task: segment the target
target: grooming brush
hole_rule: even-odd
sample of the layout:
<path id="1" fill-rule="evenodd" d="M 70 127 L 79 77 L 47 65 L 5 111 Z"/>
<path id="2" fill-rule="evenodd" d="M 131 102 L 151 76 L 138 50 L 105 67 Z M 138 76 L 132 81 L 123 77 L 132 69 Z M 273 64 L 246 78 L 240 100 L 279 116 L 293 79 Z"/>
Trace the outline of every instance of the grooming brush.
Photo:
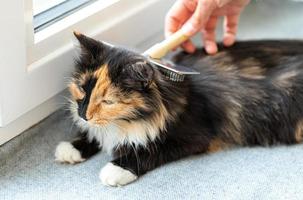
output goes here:
<path id="1" fill-rule="evenodd" d="M 163 41 L 159 43 L 156 44 L 144 52 L 143 55 L 147 57 L 151 63 L 153 63 L 162 73 L 165 77 L 172 81 L 177 82 L 182 82 L 184 79 L 186 75 L 192 75 L 199 74 L 201 73 L 195 70 L 184 66 L 178 65 L 168 60 L 163 59 L 164 56 L 170 51 L 189 39 L 189 37 L 183 34 L 181 29 L 175 33 Z"/>

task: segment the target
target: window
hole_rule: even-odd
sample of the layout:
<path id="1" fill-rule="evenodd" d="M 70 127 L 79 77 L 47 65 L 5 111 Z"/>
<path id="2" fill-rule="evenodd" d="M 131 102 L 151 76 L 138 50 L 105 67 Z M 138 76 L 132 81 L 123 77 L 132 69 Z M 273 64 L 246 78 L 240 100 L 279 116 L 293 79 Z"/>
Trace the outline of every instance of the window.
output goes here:
<path id="1" fill-rule="evenodd" d="M 33 0 L 33 4 L 34 26 L 34 32 L 37 32 L 50 25 L 57 22 L 59 20 L 73 13 L 87 5 L 96 1 L 97 0 L 55 0 L 51 1 L 47 0 Z"/>

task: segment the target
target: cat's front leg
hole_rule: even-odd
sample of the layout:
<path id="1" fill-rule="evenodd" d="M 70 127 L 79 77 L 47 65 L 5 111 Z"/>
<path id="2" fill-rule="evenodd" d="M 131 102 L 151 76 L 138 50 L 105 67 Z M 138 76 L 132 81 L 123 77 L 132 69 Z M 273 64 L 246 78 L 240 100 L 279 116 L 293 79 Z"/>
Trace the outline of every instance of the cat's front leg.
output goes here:
<path id="1" fill-rule="evenodd" d="M 136 180 L 140 176 L 151 170 L 155 169 L 157 167 L 172 161 L 194 154 L 204 152 L 207 150 L 207 145 L 190 143 L 192 144 L 181 143 L 175 140 L 168 140 L 163 143 L 159 142 L 157 143 L 153 143 L 145 147 L 133 148 L 126 148 L 118 150 L 117 156 L 122 152 L 128 152 L 122 156 L 120 156 L 108 163 L 101 169 L 100 174 L 100 179 L 104 185 L 113 186 L 120 186 L 128 184 Z"/>
<path id="2" fill-rule="evenodd" d="M 71 142 L 63 141 L 58 144 L 56 148 L 55 155 L 55 160 L 61 163 L 75 164 L 78 163 L 82 162 L 94 155 L 101 150 L 100 146 L 98 142 L 94 140 L 89 140 L 86 135 L 88 134 L 84 133 L 80 133 L 78 138 L 75 139 Z"/>

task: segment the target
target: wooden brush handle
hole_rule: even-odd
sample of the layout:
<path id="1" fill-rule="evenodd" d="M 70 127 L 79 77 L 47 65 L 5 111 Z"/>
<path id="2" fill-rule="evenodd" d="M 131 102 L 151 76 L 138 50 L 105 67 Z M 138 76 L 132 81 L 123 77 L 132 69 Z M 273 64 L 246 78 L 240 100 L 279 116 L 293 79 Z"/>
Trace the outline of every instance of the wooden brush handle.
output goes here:
<path id="1" fill-rule="evenodd" d="M 144 55 L 147 55 L 151 57 L 151 58 L 160 59 L 163 57 L 170 51 L 184 42 L 189 39 L 189 37 L 183 34 L 182 30 L 179 30 L 163 41 L 153 46 L 144 52 Z"/>

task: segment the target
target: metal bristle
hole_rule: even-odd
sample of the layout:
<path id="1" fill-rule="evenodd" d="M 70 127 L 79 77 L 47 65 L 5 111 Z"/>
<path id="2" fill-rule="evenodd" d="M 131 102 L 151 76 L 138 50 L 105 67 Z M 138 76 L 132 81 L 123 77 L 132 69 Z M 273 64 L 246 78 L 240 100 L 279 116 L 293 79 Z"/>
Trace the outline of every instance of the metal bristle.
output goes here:
<path id="1" fill-rule="evenodd" d="M 185 75 L 179 74 L 176 73 L 168 70 L 164 70 L 163 69 L 159 70 L 161 71 L 165 78 L 166 78 L 172 81 L 176 82 L 180 82 L 184 81 L 184 79 Z"/>
<path id="2" fill-rule="evenodd" d="M 194 69 L 186 67 L 179 65 L 177 65 L 169 60 L 161 59 L 156 59 L 148 57 L 149 61 L 155 65 L 164 76 L 165 77 L 170 80 L 176 82 L 180 82 L 184 81 L 184 79 L 185 75 L 189 75 L 200 74 L 200 72 L 199 72 Z"/>
<path id="3" fill-rule="evenodd" d="M 163 75 L 163 76 L 172 81 L 176 82 L 180 82 L 184 81 L 185 75 L 190 75 L 199 74 L 201 73 L 193 69 L 178 65 L 175 64 L 169 60 L 161 59 L 155 59 L 148 57 L 150 62 L 154 64 L 156 64 L 155 65 Z"/>

